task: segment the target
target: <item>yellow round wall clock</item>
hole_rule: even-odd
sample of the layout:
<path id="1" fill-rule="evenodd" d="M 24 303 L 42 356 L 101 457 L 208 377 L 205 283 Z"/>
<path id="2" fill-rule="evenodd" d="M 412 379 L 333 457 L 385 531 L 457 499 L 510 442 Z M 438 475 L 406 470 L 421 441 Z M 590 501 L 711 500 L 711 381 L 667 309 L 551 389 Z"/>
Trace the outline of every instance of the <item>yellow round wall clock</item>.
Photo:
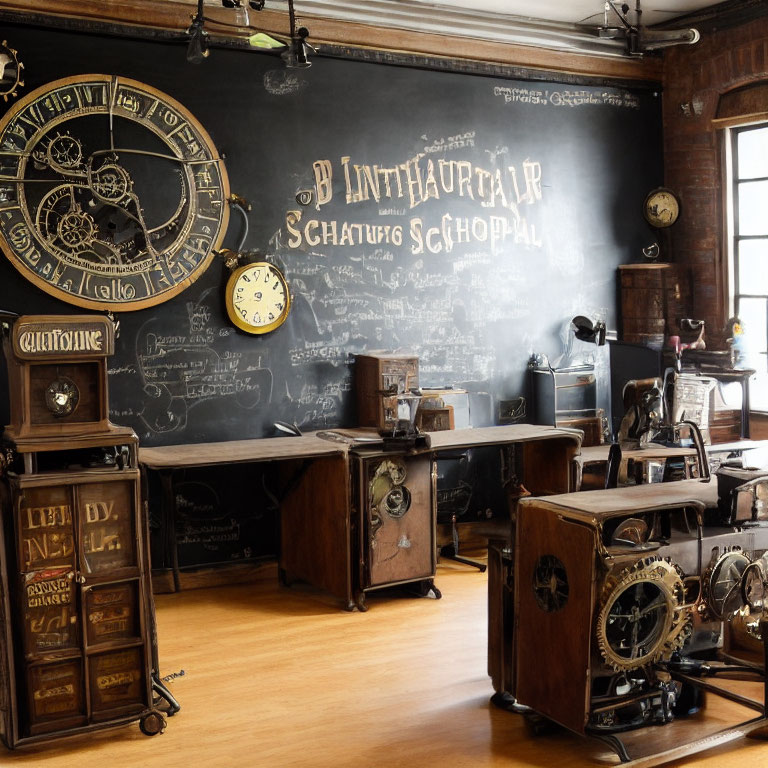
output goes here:
<path id="1" fill-rule="evenodd" d="M 650 225 L 657 228 L 662 228 L 670 226 L 675 223 L 678 218 L 680 211 L 680 206 L 678 198 L 671 190 L 664 188 L 659 188 L 650 192 L 645 200 L 643 208 L 644 216 Z"/>
<path id="2" fill-rule="evenodd" d="M 267 262 L 260 261 L 242 266 L 234 270 L 228 279 L 225 297 L 227 312 L 231 321 L 237 328 L 252 334 L 263 334 L 275 330 L 287 319 L 291 303 L 289 287 L 281 271 L 273 265 Z"/>
<path id="3" fill-rule="evenodd" d="M 205 271 L 225 235 L 228 218 L 228 180 L 223 163 L 208 134 L 190 113 L 171 97 L 143 83 L 110 75 L 90 74 L 56 80 L 28 94 L 0 118 L 0 248 L 18 271 L 41 289 L 62 300 L 91 309 L 136 310 L 164 302 L 185 289 Z"/>

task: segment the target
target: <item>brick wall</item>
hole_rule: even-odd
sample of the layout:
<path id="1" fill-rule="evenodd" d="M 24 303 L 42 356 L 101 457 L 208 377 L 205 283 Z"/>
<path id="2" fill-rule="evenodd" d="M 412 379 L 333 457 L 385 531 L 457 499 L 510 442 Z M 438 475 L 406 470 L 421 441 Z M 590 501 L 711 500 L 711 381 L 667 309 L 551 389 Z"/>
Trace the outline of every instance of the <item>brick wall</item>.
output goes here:
<path id="1" fill-rule="evenodd" d="M 714 349 L 723 345 L 723 327 L 727 318 L 727 252 L 723 220 L 722 153 L 722 131 L 717 132 L 710 122 L 715 115 L 720 94 L 768 78 L 768 16 L 730 29 L 703 32 L 697 45 L 668 48 L 664 54 L 663 105 L 666 185 L 679 194 L 682 208 L 681 217 L 670 230 L 672 260 L 689 266 L 693 274 L 692 316 L 706 321 L 708 346 Z M 700 114 L 695 113 L 694 106 L 700 107 Z"/>

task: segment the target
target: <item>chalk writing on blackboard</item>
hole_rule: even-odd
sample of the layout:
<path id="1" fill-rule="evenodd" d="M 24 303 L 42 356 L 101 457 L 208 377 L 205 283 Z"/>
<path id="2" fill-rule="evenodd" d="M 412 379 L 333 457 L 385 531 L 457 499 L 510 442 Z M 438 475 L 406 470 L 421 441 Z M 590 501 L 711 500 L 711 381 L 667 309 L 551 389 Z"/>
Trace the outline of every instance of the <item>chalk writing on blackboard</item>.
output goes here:
<path id="1" fill-rule="evenodd" d="M 627 92 L 609 91 L 597 92 L 593 90 L 533 88 L 504 86 L 493 86 L 494 95 L 502 98 L 505 103 L 525 104 L 560 107 L 611 106 L 638 110 L 640 107 L 640 101 L 637 95 Z"/>
<path id="2" fill-rule="evenodd" d="M 266 71 L 264 75 L 263 82 L 265 90 L 272 95 L 279 96 L 284 96 L 296 93 L 300 91 L 308 85 L 308 82 L 289 70 L 283 68 Z"/>
<path id="3" fill-rule="evenodd" d="M 476 131 L 469 131 L 464 133 L 453 136 L 439 138 L 424 146 L 424 153 L 433 153 L 446 152 L 459 149 L 471 148 L 475 146 Z M 422 136 L 422 140 L 427 141 L 428 136 Z"/>
<path id="4" fill-rule="evenodd" d="M 144 396 L 143 408 L 138 415 L 146 428 L 153 432 L 163 432 L 181 429 L 186 425 L 189 409 L 207 400 L 226 398 L 234 400 L 239 407 L 249 409 L 270 401 L 272 389 L 272 373 L 265 364 L 264 353 L 254 350 L 229 350 L 226 340 L 232 329 L 218 325 L 213 319 L 210 307 L 204 302 L 187 302 L 186 307 L 186 327 L 175 328 L 173 333 L 163 332 L 160 325 L 153 319 L 143 324 L 136 337 L 136 366 L 142 381 Z"/>

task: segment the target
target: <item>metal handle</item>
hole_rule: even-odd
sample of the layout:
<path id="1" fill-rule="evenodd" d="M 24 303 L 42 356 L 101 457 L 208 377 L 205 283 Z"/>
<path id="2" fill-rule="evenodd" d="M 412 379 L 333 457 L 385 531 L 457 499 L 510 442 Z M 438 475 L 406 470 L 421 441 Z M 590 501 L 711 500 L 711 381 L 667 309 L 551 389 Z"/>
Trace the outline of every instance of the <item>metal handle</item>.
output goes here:
<path id="1" fill-rule="evenodd" d="M 693 437 L 694 444 L 697 452 L 699 462 L 701 477 L 700 479 L 705 482 L 709 481 L 711 476 L 703 439 L 698 425 L 694 421 L 684 420 L 681 423 L 690 427 Z"/>

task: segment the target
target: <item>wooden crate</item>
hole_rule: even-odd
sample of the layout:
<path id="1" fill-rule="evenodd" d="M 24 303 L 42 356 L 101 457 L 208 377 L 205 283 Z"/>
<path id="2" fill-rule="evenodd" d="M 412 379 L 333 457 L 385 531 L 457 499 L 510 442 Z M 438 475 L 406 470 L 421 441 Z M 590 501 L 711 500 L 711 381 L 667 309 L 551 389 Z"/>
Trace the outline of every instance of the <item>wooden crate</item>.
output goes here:
<path id="1" fill-rule="evenodd" d="M 658 349 L 662 347 L 667 336 L 676 333 L 676 324 L 684 314 L 687 292 L 683 273 L 675 265 L 658 263 L 623 265 L 619 266 L 619 273 L 621 297 L 621 306 L 622 342 L 637 343 Z"/>
<path id="2" fill-rule="evenodd" d="M 406 392 L 419 387 L 418 357 L 409 355 L 398 355 L 383 353 L 371 353 L 363 355 L 356 355 L 355 360 L 354 381 L 355 397 L 357 405 L 357 425 L 363 427 L 374 427 L 380 430 L 393 430 L 397 425 L 398 413 L 396 393 Z"/>

